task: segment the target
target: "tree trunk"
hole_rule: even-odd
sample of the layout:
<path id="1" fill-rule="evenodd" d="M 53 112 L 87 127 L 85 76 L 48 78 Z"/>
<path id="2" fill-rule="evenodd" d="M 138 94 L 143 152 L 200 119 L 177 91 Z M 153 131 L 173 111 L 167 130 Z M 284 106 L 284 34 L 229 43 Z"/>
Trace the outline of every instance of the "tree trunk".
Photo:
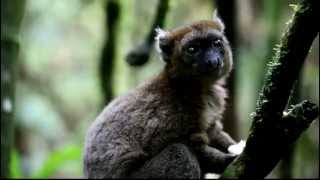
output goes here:
<path id="1" fill-rule="evenodd" d="M 6 178 L 10 176 L 9 172 L 10 154 L 12 146 L 13 140 L 14 118 L 13 114 L 14 106 L 15 77 L 15 68 L 18 57 L 19 47 L 19 31 L 22 19 L 24 13 L 25 1 L 23 0 L 1 0 L 1 178 Z"/>
<path id="2" fill-rule="evenodd" d="M 105 11 L 106 29 L 108 33 L 106 37 L 105 43 L 102 54 L 100 62 L 100 79 L 102 90 L 102 94 L 103 92 L 104 98 L 103 105 L 107 104 L 113 97 L 114 95 L 112 85 L 114 62 L 116 59 L 116 45 L 118 34 L 117 27 L 119 22 L 120 10 L 120 6 L 118 1 L 114 0 L 109 0 L 106 2 Z"/>
<path id="3" fill-rule="evenodd" d="M 227 83 L 228 95 L 227 106 L 224 114 L 224 118 L 223 122 L 225 131 L 229 133 L 235 140 L 239 140 L 239 131 L 238 127 L 239 127 L 238 117 L 236 113 L 236 108 L 237 110 L 235 99 L 236 99 L 236 95 L 235 91 L 236 87 L 236 79 L 235 81 L 236 73 L 236 69 L 233 69 L 228 79 Z M 237 50 L 237 42 L 236 19 L 236 7 L 235 9 L 236 4 L 235 0 L 214 0 L 215 3 L 218 9 L 218 14 L 222 19 L 225 24 L 226 28 L 226 33 L 225 31 L 226 36 L 230 43 L 232 48 L 233 49 Z M 237 67 L 238 62 L 237 51 L 233 55 L 234 66 Z"/>
<path id="4" fill-rule="evenodd" d="M 312 121 L 318 116 L 319 110 L 316 105 L 305 101 L 295 106 L 285 116 L 283 112 L 286 106 L 294 84 L 298 78 L 300 71 L 314 39 L 318 33 L 318 29 L 312 20 L 317 19 L 319 10 L 318 0 L 302 0 L 300 4 L 294 6 L 295 15 L 290 21 L 290 26 L 286 31 L 281 39 L 281 43 L 278 47 L 272 61 L 268 64 L 269 70 L 266 76 L 266 81 L 258 99 L 256 112 L 252 114 L 252 123 L 249 136 L 244 150 L 240 156 L 228 167 L 224 173 L 223 177 L 234 178 L 243 178 L 248 177 L 263 178 L 268 175 L 291 146 L 299 137 L 302 132 L 306 130 Z"/>

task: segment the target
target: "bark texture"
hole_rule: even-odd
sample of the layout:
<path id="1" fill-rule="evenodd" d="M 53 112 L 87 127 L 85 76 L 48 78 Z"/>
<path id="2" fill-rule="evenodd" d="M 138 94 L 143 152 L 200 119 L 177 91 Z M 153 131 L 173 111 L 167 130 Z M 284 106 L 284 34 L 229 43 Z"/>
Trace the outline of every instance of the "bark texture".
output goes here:
<path id="1" fill-rule="evenodd" d="M 305 101 L 297 105 L 290 111 L 288 115 L 282 115 L 286 106 L 294 84 L 298 77 L 304 61 L 314 40 L 318 33 L 318 29 L 313 20 L 317 18 L 317 13 L 319 10 L 319 4 L 317 0 L 302 0 L 300 4 L 294 6 L 295 14 L 289 23 L 289 27 L 283 35 L 280 45 L 277 46 L 277 49 L 272 61 L 268 64 L 269 68 L 262 91 L 259 96 L 255 113 L 252 114 L 252 123 L 246 146 L 243 152 L 226 170 L 223 177 L 234 178 L 240 178 L 251 177 L 262 178 L 267 176 L 287 151 L 291 144 L 297 140 L 302 132 L 306 130 L 310 124 L 318 115 L 319 111 L 315 104 Z"/>

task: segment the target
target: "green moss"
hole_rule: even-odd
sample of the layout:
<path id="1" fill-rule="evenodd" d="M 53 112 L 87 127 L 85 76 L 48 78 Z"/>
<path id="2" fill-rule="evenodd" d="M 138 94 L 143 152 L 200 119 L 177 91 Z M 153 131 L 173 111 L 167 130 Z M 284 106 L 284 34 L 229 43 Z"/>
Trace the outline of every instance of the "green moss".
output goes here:
<path id="1" fill-rule="evenodd" d="M 298 4 L 289 4 L 289 7 L 291 7 L 295 13 L 296 12 L 300 9 L 301 6 Z"/>
<path id="2" fill-rule="evenodd" d="M 256 116 L 256 112 L 253 112 L 249 114 L 249 117 L 252 118 Z"/>
<path id="3" fill-rule="evenodd" d="M 277 61 L 272 61 L 268 63 L 267 62 L 267 66 L 271 68 L 277 66 L 281 65 L 282 64 Z"/>

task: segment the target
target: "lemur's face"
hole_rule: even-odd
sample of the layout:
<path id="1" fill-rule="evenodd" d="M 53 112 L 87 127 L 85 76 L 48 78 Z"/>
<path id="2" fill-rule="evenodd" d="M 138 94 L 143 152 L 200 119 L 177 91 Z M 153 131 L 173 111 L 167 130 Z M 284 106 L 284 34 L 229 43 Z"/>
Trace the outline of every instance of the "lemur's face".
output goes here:
<path id="1" fill-rule="evenodd" d="M 179 64 L 184 67 L 185 71 L 187 71 L 192 75 L 211 77 L 217 78 L 217 79 L 229 72 L 231 67 L 231 54 L 229 46 L 227 41 L 221 32 L 214 29 L 207 29 L 203 30 L 199 29 L 197 30 L 193 30 L 185 35 L 180 41 L 181 47 L 179 50 L 180 58 L 177 58 Z"/>
<path id="2" fill-rule="evenodd" d="M 165 32 L 167 31 L 158 30 L 158 35 L 157 37 L 159 49 L 163 59 L 167 62 L 167 67 L 177 74 L 187 77 L 202 77 L 214 79 L 218 79 L 227 75 L 232 70 L 232 53 L 228 42 L 223 33 L 224 26 L 221 20 L 217 16 L 211 21 L 200 21 L 184 27 L 171 31 Z"/>

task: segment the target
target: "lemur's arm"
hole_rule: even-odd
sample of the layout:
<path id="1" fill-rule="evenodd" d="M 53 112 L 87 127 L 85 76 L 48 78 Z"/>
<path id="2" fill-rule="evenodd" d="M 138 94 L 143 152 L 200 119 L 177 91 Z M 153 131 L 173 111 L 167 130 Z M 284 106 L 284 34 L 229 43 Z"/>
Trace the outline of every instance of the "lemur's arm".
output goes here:
<path id="1" fill-rule="evenodd" d="M 196 151 L 197 155 L 202 171 L 202 173 L 209 173 L 207 172 L 214 173 L 222 173 L 225 169 L 233 160 L 237 155 L 223 152 L 216 148 L 208 145 L 202 145 L 200 149 L 199 147 Z"/>
<path id="2" fill-rule="evenodd" d="M 209 145 L 218 149 L 224 152 L 228 152 L 228 147 L 232 145 L 234 145 L 237 143 L 230 137 L 231 136 L 224 131 L 223 132 L 223 127 L 220 121 L 216 121 L 216 123 L 208 129 Z"/>

